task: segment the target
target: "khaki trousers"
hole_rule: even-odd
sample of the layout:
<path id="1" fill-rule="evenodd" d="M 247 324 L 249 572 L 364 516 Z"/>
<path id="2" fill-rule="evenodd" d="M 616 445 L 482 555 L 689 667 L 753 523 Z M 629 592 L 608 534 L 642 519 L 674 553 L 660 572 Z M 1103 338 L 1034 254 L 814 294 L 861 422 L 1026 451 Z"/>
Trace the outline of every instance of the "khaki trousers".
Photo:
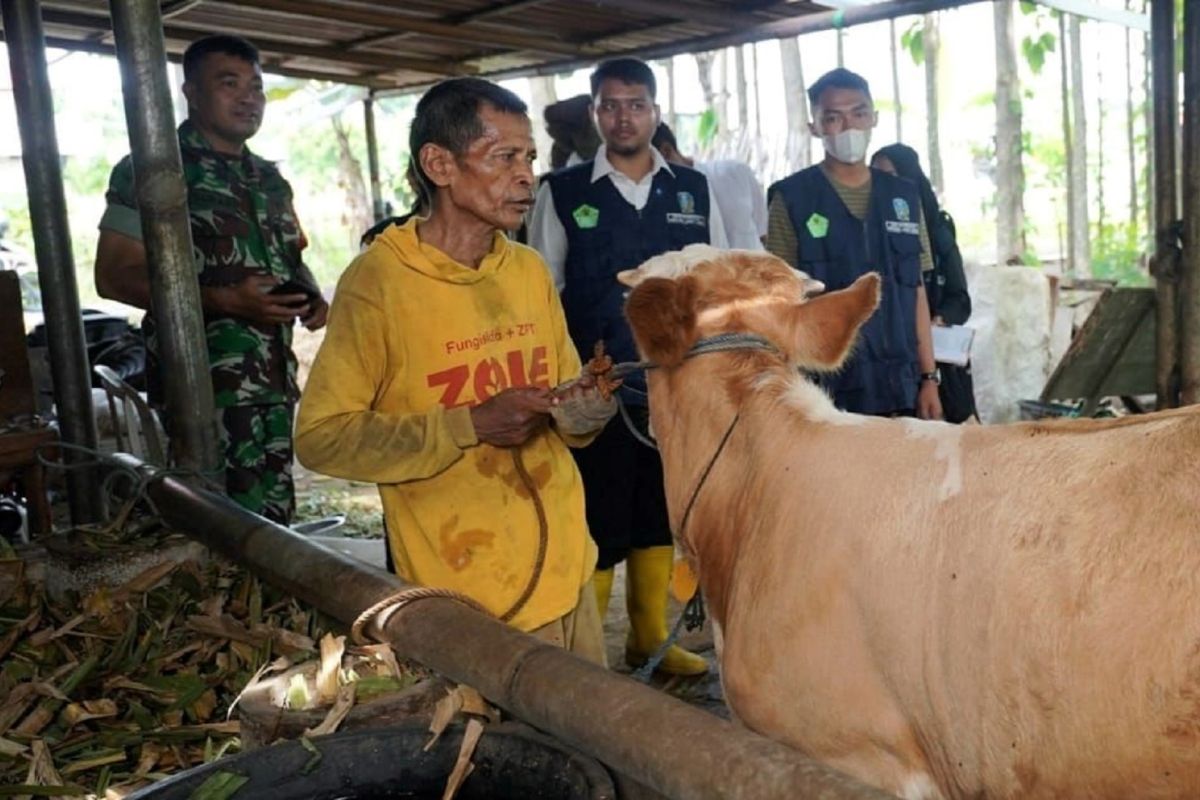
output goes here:
<path id="1" fill-rule="evenodd" d="M 598 612 L 593 584 L 590 579 L 582 588 L 575 608 L 568 614 L 528 633 L 533 636 L 547 643 L 564 649 L 602 666 L 606 666 L 605 645 L 602 624 Z"/>

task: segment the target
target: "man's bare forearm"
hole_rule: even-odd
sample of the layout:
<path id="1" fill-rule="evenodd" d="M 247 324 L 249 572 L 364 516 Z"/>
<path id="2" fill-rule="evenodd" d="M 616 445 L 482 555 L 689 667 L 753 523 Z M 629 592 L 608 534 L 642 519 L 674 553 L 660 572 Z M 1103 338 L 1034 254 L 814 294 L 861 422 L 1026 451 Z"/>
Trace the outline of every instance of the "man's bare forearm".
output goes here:
<path id="1" fill-rule="evenodd" d="M 146 310 L 150 310 L 152 305 L 150 280 L 145 266 L 127 265 L 119 268 L 104 270 L 98 267 L 96 273 L 96 282 L 97 292 L 101 297 Z M 227 287 L 200 287 L 201 302 L 203 310 L 210 313 L 222 313 L 226 305 L 225 296 L 228 292 Z"/>
<path id="2" fill-rule="evenodd" d="M 126 265 L 117 267 L 103 267 L 98 260 L 96 271 L 96 289 L 101 297 L 147 310 L 151 307 L 151 293 L 149 277 L 145 266 Z"/>
<path id="3" fill-rule="evenodd" d="M 936 367 L 933 350 L 929 304 L 924 286 L 919 286 L 916 293 L 916 333 L 919 367 L 922 373 L 928 373 L 934 371 Z"/>
<path id="4" fill-rule="evenodd" d="M 146 252 L 141 241 L 126 235 L 103 229 L 98 240 L 94 272 L 97 292 L 102 297 L 140 308 L 149 310 L 151 303 L 151 294 Z"/>

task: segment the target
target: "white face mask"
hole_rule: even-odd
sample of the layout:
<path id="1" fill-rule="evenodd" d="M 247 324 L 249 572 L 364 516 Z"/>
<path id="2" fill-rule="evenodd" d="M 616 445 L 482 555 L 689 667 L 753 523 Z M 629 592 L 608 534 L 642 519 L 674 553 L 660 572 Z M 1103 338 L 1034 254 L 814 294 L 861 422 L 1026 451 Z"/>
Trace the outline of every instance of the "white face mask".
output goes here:
<path id="1" fill-rule="evenodd" d="M 849 164 L 859 163 L 865 160 L 870 138 L 870 131 L 850 128 L 833 135 L 822 136 L 822 142 L 826 152 L 839 161 Z"/>

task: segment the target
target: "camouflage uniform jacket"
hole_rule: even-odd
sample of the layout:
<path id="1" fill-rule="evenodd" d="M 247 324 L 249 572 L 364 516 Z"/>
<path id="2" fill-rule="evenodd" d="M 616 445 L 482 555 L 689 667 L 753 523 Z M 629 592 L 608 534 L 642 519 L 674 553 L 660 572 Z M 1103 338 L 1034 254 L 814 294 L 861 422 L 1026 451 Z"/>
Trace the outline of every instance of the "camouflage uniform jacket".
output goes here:
<path id="1" fill-rule="evenodd" d="M 213 151 L 201 134 L 186 120 L 178 129 L 189 207 L 193 249 L 200 286 L 232 285 L 251 274 L 274 275 L 285 281 L 298 275 L 303 282 L 315 283 L 300 257 L 306 242 L 293 207 L 291 187 L 274 165 L 245 149 L 240 157 L 225 156 Z M 261 324 L 234 317 L 206 314 L 206 333 L 216 407 L 225 407 L 296 402 L 299 396 L 291 326 Z M 142 239 L 132 164 L 128 155 L 113 169 L 106 197 L 108 206 L 99 227 Z M 153 319 L 148 312 L 144 324 L 151 356 L 157 351 Z M 162 400 L 156 368 L 149 369 L 151 400 Z"/>

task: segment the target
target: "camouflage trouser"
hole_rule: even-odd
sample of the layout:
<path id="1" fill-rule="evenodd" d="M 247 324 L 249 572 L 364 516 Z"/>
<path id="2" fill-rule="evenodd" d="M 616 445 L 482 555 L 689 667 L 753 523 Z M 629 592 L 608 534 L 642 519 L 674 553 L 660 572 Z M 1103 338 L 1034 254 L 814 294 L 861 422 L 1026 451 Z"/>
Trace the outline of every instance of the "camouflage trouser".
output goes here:
<path id="1" fill-rule="evenodd" d="M 292 474 L 293 449 L 292 436 L 293 406 L 286 404 L 270 404 L 227 407 L 218 411 L 221 416 L 220 435 L 225 464 L 226 491 L 233 500 L 245 508 L 281 524 L 288 524 L 296 510 Z"/>

